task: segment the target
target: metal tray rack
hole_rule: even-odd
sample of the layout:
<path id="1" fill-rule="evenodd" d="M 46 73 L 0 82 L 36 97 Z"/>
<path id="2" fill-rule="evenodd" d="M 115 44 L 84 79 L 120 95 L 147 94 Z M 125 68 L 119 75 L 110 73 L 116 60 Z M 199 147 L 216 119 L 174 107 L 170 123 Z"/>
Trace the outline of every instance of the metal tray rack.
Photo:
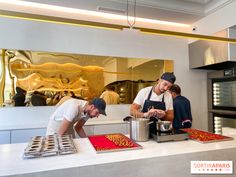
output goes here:
<path id="1" fill-rule="evenodd" d="M 58 137 L 59 153 L 62 154 L 60 155 L 75 153 L 77 152 L 76 148 L 71 137 L 67 135 L 63 135 L 61 136 Z"/>
<path id="2" fill-rule="evenodd" d="M 43 137 L 41 136 L 35 136 L 37 137 L 33 137 L 24 151 L 24 158 L 30 158 L 39 157 L 41 156 L 41 152 L 43 141 Z"/>
<path id="3" fill-rule="evenodd" d="M 77 151 L 76 147 L 75 146 L 71 135 L 59 135 L 55 134 L 53 135 L 49 135 L 45 137 L 41 136 L 37 136 L 32 138 L 30 142 L 28 144 L 24 151 L 23 157 L 26 158 L 31 158 L 42 157 L 60 155 L 76 153 Z"/>

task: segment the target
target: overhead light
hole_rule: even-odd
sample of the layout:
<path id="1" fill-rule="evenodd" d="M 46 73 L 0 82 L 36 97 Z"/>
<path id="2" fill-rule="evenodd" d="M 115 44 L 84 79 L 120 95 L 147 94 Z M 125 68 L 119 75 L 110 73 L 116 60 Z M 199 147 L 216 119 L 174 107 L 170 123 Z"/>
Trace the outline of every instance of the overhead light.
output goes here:
<path id="1" fill-rule="evenodd" d="M 125 15 L 121 15 L 109 13 L 100 12 L 88 10 L 81 9 L 75 8 L 65 7 L 54 5 L 45 4 L 32 2 L 17 0 L 0 0 L 0 4 L 11 5 L 11 8 L 15 6 L 17 7 L 21 7 L 25 8 L 23 9 L 32 8 L 27 10 L 31 10 L 33 9 L 38 10 L 48 10 L 51 12 L 58 12 L 62 13 L 84 15 L 97 17 L 106 19 L 115 20 L 126 22 L 127 16 Z M 180 27 L 190 27 L 190 25 L 186 24 L 173 22 L 158 20 L 135 17 L 135 18 L 137 22 L 141 22 L 155 24 L 171 26 Z"/>
<path id="2" fill-rule="evenodd" d="M 57 17 L 52 17 L 41 15 L 28 14 L 26 13 L 14 12 L 14 13 L 6 11 L 1 11 L 0 9 L 0 17 L 10 18 L 27 20 L 32 21 L 36 21 L 50 23 L 61 24 L 65 25 L 82 26 L 96 28 L 114 30 L 122 30 L 122 29 L 127 27 L 127 26 L 111 24 L 96 22 L 95 22 L 80 20 L 69 19 Z"/>
<path id="3" fill-rule="evenodd" d="M 99 6 L 97 8 L 98 11 L 109 13 L 123 14 L 124 16 L 126 13 L 126 11 L 124 10 L 107 7 Z"/>
<path id="4" fill-rule="evenodd" d="M 20 12 L 12 12 L 5 10 L 0 10 L 0 17 L 14 18 L 38 21 L 50 23 L 56 23 L 68 25 L 83 26 L 97 28 L 117 30 L 127 29 L 130 26 L 126 25 L 118 25 L 114 24 L 97 22 L 82 20 L 71 19 L 59 17 L 33 14 Z M 45 4 L 30 2 L 18 0 L 0 0 L 0 4 L 7 4 L 13 6 L 28 7 L 38 9 L 48 9 L 46 10 L 61 12 L 73 14 L 82 14 L 104 18 L 116 20 L 122 20 L 126 21 L 128 16 L 112 14 L 87 10 L 72 8 L 58 6 Z M 171 31 L 154 29 L 138 27 L 134 27 L 132 28 L 143 33 L 154 34 L 168 36 L 172 36 L 184 38 L 191 38 L 201 40 L 206 40 L 222 42 L 236 43 L 236 39 L 232 38 L 228 38 L 196 34 Z M 190 27 L 190 25 L 186 24 L 171 22 L 135 17 L 136 22 L 143 22 L 155 24 L 159 24 L 180 27 Z M 133 17 L 129 17 L 130 19 L 135 18 Z"/>
<path id="5" fill-rule="evenodd" d="M 213 36 L 205 35 L 195 34 L 189 33 L 185 33 L 172 31 L 162 30 L 154 29 L 142 28 L 138 28 L 134 27 L 134 29 L 136 29 L 140 30 L 140 32 L 148 34 L 152 34 L 168 36 L 172 36 L 184 38 L 189 38 L 201 40 L 213 41 L 222 42 L 236 43 L 236 39 L 234 38 L 229 38 Z"/>

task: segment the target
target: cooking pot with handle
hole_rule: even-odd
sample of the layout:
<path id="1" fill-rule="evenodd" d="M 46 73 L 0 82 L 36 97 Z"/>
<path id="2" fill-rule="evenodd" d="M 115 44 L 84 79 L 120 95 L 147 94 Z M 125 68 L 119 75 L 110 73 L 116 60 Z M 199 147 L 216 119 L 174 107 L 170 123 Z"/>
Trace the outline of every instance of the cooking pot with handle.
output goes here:
<path id="1" fill-rule="evenodd" d="M 130 121 L 130 138 L 136 141 L 143 141 L 141 142 L 148 141 L 149 139 L 149 125 L 154 122 L 150 122 L 150 120 L 145 118 L 131 118 Z"/>

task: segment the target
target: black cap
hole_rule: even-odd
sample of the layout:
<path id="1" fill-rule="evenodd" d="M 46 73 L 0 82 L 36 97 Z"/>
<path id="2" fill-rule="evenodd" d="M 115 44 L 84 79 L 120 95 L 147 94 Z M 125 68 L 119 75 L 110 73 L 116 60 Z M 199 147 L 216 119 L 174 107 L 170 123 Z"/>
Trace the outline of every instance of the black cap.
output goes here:
<path id="1" fill-rule="evenodd" d="M 105 111 L 106 105 L 105 101 L 101 98 L 94 98 L 91 102 L 99 111 L 99 113 L 105 115 L 106 117 L 106 112 Z"/>
<path id="2" fill-rule="evenodd" d="M 174 83 L 176 79 L 175 75 L 174 74 L 169 72 L 166 72 L 162 74 L 161 79 L 165 80 L 173 84 L 174 84 Z"/>

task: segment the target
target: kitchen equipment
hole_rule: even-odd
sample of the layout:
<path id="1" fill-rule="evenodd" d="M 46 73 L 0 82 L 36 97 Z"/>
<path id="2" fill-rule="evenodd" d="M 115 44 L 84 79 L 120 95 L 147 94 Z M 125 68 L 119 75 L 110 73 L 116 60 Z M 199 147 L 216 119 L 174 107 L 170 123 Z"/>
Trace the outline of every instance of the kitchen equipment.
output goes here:
<path id="1" fill-rule="evenodd" d="M 198 40 L 189 44 L 189 64 L 190 68 L 199 69 L 217 70 L 222 69 L 226 69 L 231 68 L 231 67 L 236 65 L 235 61 L 235 44 L 225 43 L 217 43 L 217 44 L 211 41 L 202 40 Z M 216 36 L 226 37 L 233 36 L 235 35 L 235 31 L 231 28 L 227 28 L 223 30 L 214 34 Z M 210 53 L 211 58 L 209 60 L 209 55 L 206 53 Z"/>
<path id="2" fill-rule="evenodd" d="M 217 134 L 222 134 L 222 130 L 225 126 L 226 127 L 236 128 L 236 118 L 235 120 L 236 114 L 236 68 L 232 66 L 232 67 L 233 68 L 216 71 L 214 71 L 207 73 L 207 79 L 208 107 L 208 120 L 209 118 L 208 130 Z"/>
<path id="3" fill-rule="evenodd" d="M 24 151 L 23 157 L 26 158 L 46 157 L 47 156 L 60 155 L 76 153 L 77 151 L 76 147 L 75 146 L 71 135 L 59 135 L 55 134 L 53 135 L 49 135 L 45 137 L 41 136 L 37 136 L 33 137 L 29 143 Z"/>
<path id="4" fill-rule="evenodd" d="M 131 118 L 130 121 L 130 137 L 132 140 L 139 141 L 148 141 L 149 139 L 149 125 L 154 122 L 151 121 L 150 123 L 150 120 L 145 118 Z"/>
<path id="5" fill-rule="evenodd" d="M 161 132 L 162 131 L 157 131 L 157 134 L 152 134 L 153 139 L 157 141 L 158 143 L 162 142 L 175 141 L 188 140 L 189 138 L 189 137 L 188 133 L 183 131 L 179 129 L 172 129 L 171 131 Z"/>
<path id="6" fill-rule="evenodd" d="M 162 121 L 158 120 L 160 121 L 156 122 L 157 131 L 162 132 L 168 132 L 172 130 L 172 122 L 170 121 Z"/>

